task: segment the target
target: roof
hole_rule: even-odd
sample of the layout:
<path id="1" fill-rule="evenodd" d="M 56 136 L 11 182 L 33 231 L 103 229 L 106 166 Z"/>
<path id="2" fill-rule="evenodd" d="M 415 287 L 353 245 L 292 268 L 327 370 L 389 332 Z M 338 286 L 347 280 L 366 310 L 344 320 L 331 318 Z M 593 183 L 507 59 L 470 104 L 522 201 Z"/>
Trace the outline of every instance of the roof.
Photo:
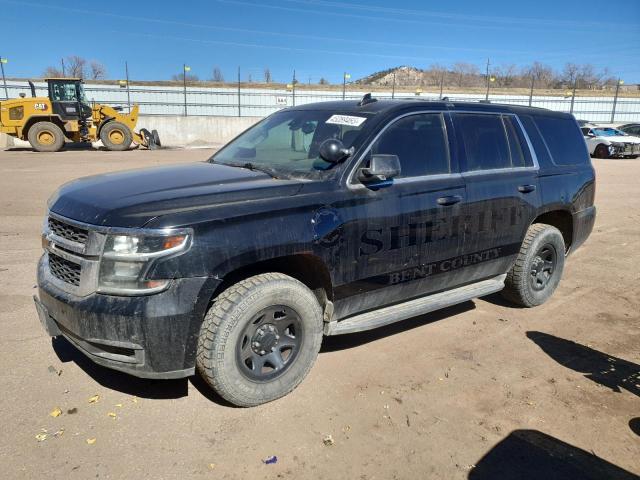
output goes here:
<path id="1" fill-rule="evenodd" d="M 495 112 L 529 114 L 541 114 L 555 116 L 567 116 L 568 114 L 537 107 L 533 107 L 483 102 L 467 102 L 435 100 L 418 98 L 414 99 L 382 99 L 359 106 L 360 101 L 348 100 L 311 103 L 289 108 L 297 110 L 312 110 L 363 113 L 375 114 L 383 112 L 392 112 L 396 110 L 405 110 L 414 107 L 431 110 L 447 110 L 454 111 L 458 110 L 484 112 Z"/>

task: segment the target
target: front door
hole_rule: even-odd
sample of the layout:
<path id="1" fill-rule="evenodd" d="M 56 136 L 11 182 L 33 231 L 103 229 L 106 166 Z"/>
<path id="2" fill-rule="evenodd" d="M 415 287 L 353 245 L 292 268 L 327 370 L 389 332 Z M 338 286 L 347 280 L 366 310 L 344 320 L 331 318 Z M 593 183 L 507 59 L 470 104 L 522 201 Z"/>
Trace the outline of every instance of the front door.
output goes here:
<path id="1" fill-rule="evenodd" d="M 454 270 L 450 268 L 452 259 L 457 256 L 463 241 L 463 224 L 466 195 L 464 181 L 458 171 L 457 162 L 452 161 L 445 117 L 442 113 L 416 113 L 398 119 L 385 128 L 373 143 L 360 166 L 373 154 L 392 154 L 398 156 L 401 164 L 401 175 L 386 184 L 365 186 L 357 180 L 357 166 L 349 183 L 352 195 L 338 209 L 343 220 L 344 236 L 348 240 L 342 262 L 334 278 L 334 301 L 336 318 L 343 318 L 352 314 L 399 302 L 447 288 L 456 282 Z"/>

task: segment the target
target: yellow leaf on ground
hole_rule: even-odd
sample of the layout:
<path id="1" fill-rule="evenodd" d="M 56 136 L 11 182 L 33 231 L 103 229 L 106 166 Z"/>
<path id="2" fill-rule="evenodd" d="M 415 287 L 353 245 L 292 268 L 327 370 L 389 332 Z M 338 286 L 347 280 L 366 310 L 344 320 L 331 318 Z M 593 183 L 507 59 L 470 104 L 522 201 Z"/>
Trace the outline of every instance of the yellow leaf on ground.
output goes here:
<path id="1" fill-rule="evenodd" d="M 39 441 L 37 442 L 41 442 L 47 439 L 47 434 L 43 433 L 39 433 L 41 434 L 38 434 L 34 437 Z"/>
<path id="2" fill-rule="evenodd" d="M 110 412 L 109 411 L 108 416 L 115 419 L 117 417 L 116 413 L 112 412 Z"/>
<path id="3" fill-rule="evenodd" d="M 59 407 L 55 407 L 50 413 L 49 415 L 55 418 L 56 417 L 60 416 L 62 413 L 61 409 Z"/>
<path id="4" fill-rule="evenodd" d="M 117 403 L 119 404 L 115 404 L 115 407 L 123 407 L 123 404 L 121 403 Z"/>
<path id="5" fill-rule="evenodd" d="M 215 463 L 211 463 L 207 466 L 212 470 L 215 469 L 216 465 Z"/>
<path id="6" fill-rule="evenodd" d="M 99 395 L 95 395 L 91 397 L 90 397 L 88 401 L 88 403 L 97 403 L 99 401 L 100 397 Z"/>
<path id="7" fill-rule="evenodd" d="M 96 438 L 90 438 L 86 440 L 86 442 L 88 445 L 92 445 L 96 443 Z"/>

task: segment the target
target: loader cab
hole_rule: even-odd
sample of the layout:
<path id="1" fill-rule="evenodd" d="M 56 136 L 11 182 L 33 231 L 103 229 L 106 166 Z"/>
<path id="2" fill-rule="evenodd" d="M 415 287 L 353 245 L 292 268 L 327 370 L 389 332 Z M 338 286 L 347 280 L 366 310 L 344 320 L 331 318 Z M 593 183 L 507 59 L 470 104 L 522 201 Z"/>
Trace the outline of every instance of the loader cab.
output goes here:
<path id="1" fill-rule="evenodd" d="M 51 102 L 53 114 L 58 114 L 63 120 L 79 120 L 91 116 L 91 107 L 88 102 L 85 95 L 82 80 L 73 78 L 51 78 L 46 79 L 48 86 L 48 95 Z"/>

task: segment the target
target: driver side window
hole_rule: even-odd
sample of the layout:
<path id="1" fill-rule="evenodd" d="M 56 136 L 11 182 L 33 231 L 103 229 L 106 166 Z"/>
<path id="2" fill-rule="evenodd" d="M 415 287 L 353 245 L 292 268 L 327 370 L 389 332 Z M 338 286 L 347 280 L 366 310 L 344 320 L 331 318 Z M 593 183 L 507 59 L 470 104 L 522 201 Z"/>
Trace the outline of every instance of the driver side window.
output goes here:
<path id="1" fill-rule="evenodd" d="M 371 147 L 371 154 L 390 154 L 398 156 L 401 166 L 401 174 L 396 178 L 401 178 L 450 173 L 450 165 L 448 145 L 443 117 L 438 113 L 431 114 L 417 114 L 400 119 L 387 128 Z"/>

